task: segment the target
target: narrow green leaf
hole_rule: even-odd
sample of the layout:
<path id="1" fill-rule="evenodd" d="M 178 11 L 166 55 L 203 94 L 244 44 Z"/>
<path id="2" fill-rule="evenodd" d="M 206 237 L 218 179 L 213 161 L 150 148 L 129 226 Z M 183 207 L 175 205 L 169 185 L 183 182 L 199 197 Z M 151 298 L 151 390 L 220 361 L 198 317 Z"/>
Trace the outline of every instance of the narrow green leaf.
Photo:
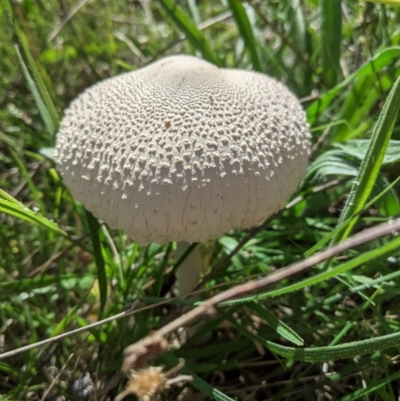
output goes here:
<path id="1" fill-rule="evenodd" d="M 270 326 L 282 337 L 296 345 L 300 346 L 304 344 L 304 340 L 293 330 L 279 319 L 270 313 L 264 308 L 259 304 L 255 302 L 251 302 L 250 307 L 258 314 L 267 321 Z"/>
<path id="2" fill-rule="evenodd" d="M 320 2 L 321 10 L 321 42 L 322 72 L 322 76 L 324 80 L 330 87 L 334 86 L 341 71 L 340 63 L 342 28 L 342 23 L 341 0 L 328 0 Z"/>
<path id="3" fill-rule="evenodd" d="M 56 163 L 55 152 L 55 148 L 53 147 L 45 147 L 47 148 L 43 148 L 39 149 L 39 153 L 47 158 L 51 160 L 55 163 Z"/>
<path id="4" fill-rule="evenodd" d="M 32 94 L 34 98 L 40 114 L 44 123 L 45 123 L 47 131 L 52 134 L 56 132 L 56 129 L 54 123 L 48 110 L 42 99 L 42 98 L 36 85 L 29 72 L 17 46 L 15 46 L 15 50 L 21 66 L 25 79 L 26 79 L 28 88 Z"/>
<path id="5" fill-rule="evenodd" d="M 390 217 L 395 217 L 400 215 L 400 201 L 396 190 L 390 189 L 387 193 L 378 200 L 375 205 L 379 212 L 381 216 Z M 387 189 L 390 184 L 386 177 L 380 173 L 377 178 L 376 183 L 372 191 L 373 195 Z M 363 210 L 367 209 L 364 206 Z"/>
<path id="6" fill-rule="evenodd" d="M 75 317 L 78 311 L 86 301 L 86 297 L 84 297 L 80 299 L 78 303 L 69 310 L 67 314 L 54 328 L 51 332 L 50 336 L 53 337 L 65 332 L 69 324 Z"/>
<path id="7" fill-rule="evenodd" d="M 252 61 L 254 71 L 255 70 L 261 72 L 262 70 L 261 64 L 258 55 L 256 42 L 254 37 L 253 30 L 244 7 L 238 0 L 228 0 L 228 3 L 241 35 L 245 42 L 246 49 Z"/>
<path id="8" fill-rule="evenodd" d="M 41 213 L 44 215 L 45 213 L 45 207 L 38 190 L 33 182 L 33 181 L 26 168 L 25 164 L 20 158 L 16 152 L 11 148 L 9 148 L 9 150 L 14 160 L 20 171 L 21 175 L 25 180 L 29 186 L 30 192 L 35 202 L 37 207 L 39 208 Z"/>
<path id="9" fill-rule="evenodd" d="M 399 332 L 375 338 L 333 346 L 318 347 L 314 347 L 298 349 L 290 347 L 283 346 L 270 341 L 264 341 L 267 348 L 274 353 L 284 357 L 288 359 L 309 362 L 326 362 L 346 358 L 353 358 L 359 355 L 369 354 L 389 348 L 399 346 L 400 344 L 400 334 Z"/>
<path id="10" fill-rule="evenodd" d="M 0 372 L 3 372 L 6 376 L 10 375 L 8 376 L 14 377 L 18 379 L 20 377 L 21 373 L 19 369 L 17 368 L 15 368 L 8 364 L 1 362 L 0 363 Z"/>
<path id="11" fill-rule="evenodd" d="M 397 238 L 376 249 L 363 253 L 347 262 L 316 275 L 312 277 L 293 284 L 280 289 L 268 292 L 268 297 L 272 297 L 296 291 L 308 287 L 337 276 L 355 268 L 365 263 L 370 262 L 378 258 L 387 257 L 391 255 L 400 248 L 400 237 Z"/>
<path id="12" fill-rule="evenodd" d="M 312 103 L 307 109 L 307 116 L 308 122 L 312 125 L 315 123 L 318 117 L 337 97 L 341 90 L 346 89 L 353 80 L 361 78 L 368 75 L 376 75 L 376 73 L 380 71 L 394 61 L 397 60 L 400 54 L 400 47 L 397 46 L 393 47 L 387 48 L 375 55 L 370 61 L 366 63 L 340 83 L 324 94 L 317 100 Z"/>
<path id="13" fill-rule="evenodd" d="M 351 217 L 345 221 L 339 226 L 338 226 L 330 233 L 311 248 L 303 254 L 306 257 L 310 256 L 321 248 L 325 244 L 330 240 L 342 230 L 351 222 Z M 394 181 L 386 188 L 369 202 L 365 206 L 358 214 L 361 214 L 362 211 L 366 210 L 374 204 L 380 199 L 387 193 L 392 190 L 395 185 L 400 181 L 400 176 Z"/>
<path id="14" fill-rule="evenodd" d="M 205 59 L 209 61 L 218 66 L 222 66 L 221 60 L 214 54 L 209 45 L 207 41 L 200 30 L 196 26 L 185 12 L 178 6 L 174 0 L 158 0 L 159 2 L 167 12 L 168 15 L 173 21 L 177 26 L 185 35 L 194 48 L 200 51 Z"/>
<path id="15" fill-rule="evenodd" d="M 312 180 L 316 178 L 319 180 L 326 176 L 334 176 L 335 178 L 339 175 L 345 176 L 356 177 L 359 171 L 358 166 L 358 161 L 353 160 L 353 157 L 363 156 L 359 158 L 364 159 L 366 152 L 366 147 L 364 153 L 362 148 L 358 150 L 354 147 L 349 149 L 349 152 L 335 149 L 323 153 L 310 165 L 307 171 L 306 179 Z M 374 205 L 379 211 L 382 216 L 397 216 L 400 212 L 400 207 L 399 200 L 394 190 L 386 191 L 386 188 L 390 185 L 385 177 L 379 172 L 371 195 L 380 197 L 375 199 Z M 388 160 L 392 161 L 397 160 L 398 154 L 393 154 L 393 158 L 390 154 Z M 367 147 L 370 141 L 365 141 Z M 343 144 L 344 149 L 347 144 Z M 365 206 L 362 210 L 366 210 Z M 333 235 L 337 234 L 330 233 Z"/>
<path id="16" fill-rule="evenodd" d="M 360 166 L 359 173 L 354 182 L 349 196 L 339 219 L 337 226 L 340 226 L 342 223 L 362 210 L 374 186 L 386 152 L 400 105 L 400 78 L 398 78 L 389 94 L 371 137 L 369 146 L 365 157 L 362 161 Z M 350 223 L 346 227 L 346 228 L 333 237 L 331 243 L 336 244 L 346 238 L 357 221 L 357 217 L 354 217 Z"/>
<path id="17" fill-rule="evenodd" d="M 392 382 L 397 382 L 400 378 L 400 371 L 397 372 L 378 381 L 372 381 L 365 387 L 357 390 L 352 393 L 345 396 L 337 401 L 352 401 L 363 398 L 367 399 L 368 394 L 373 394 L 379 389 L 384 387 Z"/>
<path id="18" fill-rule="evenodd" d="M 370 144 L 370 140 L 366 139 L 360 139 L 358 140 L 350 140 L 346 142 L 334 143 L 333 146 L 337 147 L 344 151 L 344 152 L 357 158 L 362 161 L 366 157 L 369 144 Z M 392 164 L 400 162 L 400 140 L 390 140 L 387 148 L 386 152 L 382 161 L 382 165 Z"/>
<path id="19" fill-rule="evenodd" d="M 333 142 L 342 142 L 353 138 L 358 137 L 367 132 L 373 124 L 373 109 L 383 94 L 389 91 L 393 85 L 396 78 L 392 78 L 387 74 L 383 73 L 379 75 L 375 73 L 365 77 L 356 80 L 351 90 L 347 92 L 340 110 L 338 117 L 347 121 L 347 125 L 337 126 L 330 133 Z"/>
<path id="20" fill-rule="evenodd" d="M 201 14 L 199 10 L 197 3 L 196 5 L 196 0 L 188 0 L 188 4 L 190 11 L 191 14 L 196 25 L 199 25 L 201 22 Z"/>
<path id="21" fill-rule="evenodd" d="M 345 153 L 342 151 L 334 149 L 325 152 L 318 157 L 308 168 L 306 177 L 307 179 L 315 177 L 324 177 L 329 175 L 333 175 L 356 176 L 358 171 L 355 167 L 346 160 Z"/>
<path id="22" fill-rule="evenodd" d="M 378 3 L 390 5 L 396 6 L 400 6 L 400 0 L 366 0 L 366 1 L 374 3 Z"/>
<path id="23" fill-rule="evenodd" d="M 381 287 L 383 284 L 390 285 L 390 281 L 393 285 L 395 282 L 391 280 L 399 278 L 400 274 L 400 270 L 377 278 L 369 280 L 367 283 L 352 287 L 348 290 L 334 295 L 328 298 L 326 298 L 322 301 L 322 305 L 328 305 L 337 302 L 345 297 L 345 296 L 360 293 L 368 289 L 379 286 Z"/>
<path id="24" fill-rule="evenodd" d="M 164 274 L 163 274 L 168 264 L 169 259 L 172 248 L 172 243 L 169 243 L 166 248 L 165 254 L 159 268 L 159 272 L 160 272 L 155 279 L 154 289 L 156 289 L 154 293 L 158 295 L 162 292 L 161 291 L 164 281 Z"/>
<path id="25" fill-rule="evenodd" d="M 100 225 L 98 221 L 92 214 L 92 213 L 86 210 L 86 216 L 88 224 L 90 231 L 97 270 L 97 276 L 99 285 L 100 299 L 100 317 L 103 313 L 107 301 L 108 283 L 105 268 L 105 264 L 103 256 L 102 247 L 100 239 L 100 233 L 101 229 Z"/>
<path id="26" fill-rule="evenodd" d="M 287 85 L 294 89 L 297 93 L 301 92 L 301 87 L 297 82 L 294 77 L 291 69 L 286 67 L 281 58 L 277 57 L 275 53 L 268 48 L 258 41 L 258 48 L 264 64 L 268 65 L 272 75 L 280 75 L 284 77 Z"/>
<path id="27" fill-rule="evenodd" d="M 6 192 L 4 190 L 0 189 L 0 197 L 12 203 L 19 205 L 21 203 L 16 200 L 16 199 Z"/>
<path id="28" fill-rule="evenodd" d="M 31 278 L 15 280 L 11 281 L 0 282 L 0 288 L 5 291 L 11 289 L 21 291 L 31 290 L 45 287 L 53 285 L 62 286 L 67 283 L 75 283 L 85 281 L 85 286 L 90 284 L 90 282 L 93 282 L 94 278 L 91 274 L 80 275 L 74 274 L 65 274 L 63 275 L 45 275 Z"/>
<path id="29" fill-rule="evenodd" d="M 4 199 L 0 199 L 0 212 L 2 212 L 32 223 L 39 225 L 45 228 L 53 231 L 66 237 L 68 236 L 67 233 L 60 229 L 57 224 L 37 214 L 23 205 L 15 202 Z"/>
<path id="30" fill-rule="evenodd" d="M 48 92 L 42 78 L 40 73 L 30 52 L 28 42 L 25 34 L 20 27 L 16 18 L 15 17 L 12 6 L 9 0 L 2 0 L 4 7 L 6 10 L 15 32 L 18 38 L 27 61 L 30 69 L 36 82 L 38 90 L 43 101 L 46 106 L 47 110 L 52 122 L 50 134 L 54 134 L 58 130 L 59 120 L 56 110 Z M 46 125 L 49 123 L 47 121 Z"/>
<path id="31" fill-rule="evenodd" d="M 13 138 L 9 135 L 6 134 L 1 131 L 0 132 L 0 140 L 5 143 L 5 144 L 11 148 L 16 149 L 18 146 L 16 142 L 15 138 Z M 0 112 L 0 120 L 5 119 L 7 114 L 6 113 L 2 113 L 1 109 Z M 3 158 L 6 156 L 3 154 L 0 156 Z"/>
<path id="32" fill-rule="evenodd" d="M 179 267 L 183 262 L 190 254 L 199 243 L 197 242 L 190 244 L 190 245 L 182 255 L 179 259 L 180 260 L 176 261 L 171 271 L 171 275 L 174 275 Z"/>
<path id="33" fill-rule="evenodd" d="M 307 60 L 311 59 L 312 46 L 310 46 L 311 38 L 310 33 L 308 32 L 306 19 L 304 14 L 306 10 L 302 6 L 302 0 L 291 0 L 287 3 L 290 7 L 288 17 L 289 17 L 290 35 L 291 37 L 295 38 L 296 45 L 299 52 L 304 55 Z M 305 96 L 311 92 L 313 85 L 312 80 L 313 72 L 308 66 L 303 63 L 298 63 L 298 67 L 300 72 L 301 92 L 298 93 L 302 96 Z M 290 74 L 293 74 L 292 70 Z"/>

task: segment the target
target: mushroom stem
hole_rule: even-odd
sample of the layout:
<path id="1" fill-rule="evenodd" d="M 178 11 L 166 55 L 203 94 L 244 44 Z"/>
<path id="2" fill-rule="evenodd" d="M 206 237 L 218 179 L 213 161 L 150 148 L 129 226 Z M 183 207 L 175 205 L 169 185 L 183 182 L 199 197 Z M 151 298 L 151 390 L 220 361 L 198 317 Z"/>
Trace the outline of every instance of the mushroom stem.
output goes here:
<path id="1" fill-rule="evenodd" d="M 184 295 L 192 292 L 199 282 L 202 269 L 202 261 L 200 247 L 198 244 L 192 251 L 185 259 L 179 267 L 176 274 L 177 278 L 177 282 L 178 292 L 179 295 Z M 177 245 L 176 260 L 178 260 L 186 251 L 189 248 L 190 244 L 186 242 L 178 242 Z"/>

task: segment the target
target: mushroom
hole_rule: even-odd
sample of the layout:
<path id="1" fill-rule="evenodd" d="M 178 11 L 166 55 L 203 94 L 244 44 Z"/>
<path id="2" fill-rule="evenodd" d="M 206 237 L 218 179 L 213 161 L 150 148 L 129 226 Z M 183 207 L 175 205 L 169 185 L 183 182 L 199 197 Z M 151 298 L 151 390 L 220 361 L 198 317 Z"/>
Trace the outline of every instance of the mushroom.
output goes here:
<path id="1" fill-rule="evenodd" d="M 177 55 L 160 60 L 144 68 L 105 80 L 89 88 L 76 98 L 65 112 L 57 137 L 56 156 L 59 171 L 74 197 L 96 216 L 113 228 L 118 228 L 140 244 L 177 242 L 192 243 L 215 239 L 234 229 L 244 229 L 259 225 L 270 215 L 280 210 L 304 177 L 308 160 L 310 136 L 304 113 L 297 99 L 284 85 L 261 73 L 231 69 L 220 69 L 206 61 L 189 56 Z M 185 261 L 178 271 L 179 290 L 182 295 L 191 291 L 199 280 L 199 255 Z M 182 253 L 187 245 L 178 245 L 178 250 Z"/>

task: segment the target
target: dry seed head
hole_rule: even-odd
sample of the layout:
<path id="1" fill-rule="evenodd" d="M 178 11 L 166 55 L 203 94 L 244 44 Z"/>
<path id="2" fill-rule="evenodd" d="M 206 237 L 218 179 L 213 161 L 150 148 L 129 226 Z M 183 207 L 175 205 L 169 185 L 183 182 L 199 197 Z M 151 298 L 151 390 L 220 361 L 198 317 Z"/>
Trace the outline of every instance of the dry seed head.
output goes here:
<path id="1" fill-rule="evenodd" d="M 162 371 L 161 367 L 150 366 L 150 367 L 136 371 L 131 371 L 131 376 L 127 385 L 127 390 L 132 394 L 134 394 L 138 397 L 139 401 L 151 401 L 160 391 L 164 390 L 166 383 L 166 379 L 165 375 Z"/>

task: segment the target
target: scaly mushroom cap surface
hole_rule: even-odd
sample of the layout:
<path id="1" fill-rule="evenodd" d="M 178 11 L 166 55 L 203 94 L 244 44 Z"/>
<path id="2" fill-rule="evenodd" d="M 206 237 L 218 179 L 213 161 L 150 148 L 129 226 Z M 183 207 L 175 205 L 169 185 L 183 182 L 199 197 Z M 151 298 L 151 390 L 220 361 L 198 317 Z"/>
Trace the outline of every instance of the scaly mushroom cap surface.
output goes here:
<path id="1" fill-rule="evenodd" d="M 305 175 L 309 150 L 309 132 L 304 113 L 295 96 L 284 86 L 266 75 L 242 70 L 220 69 L 202 60 L 188 56 L 171 56 L 142 69 L 104 80 L 88 89 L 74 100 L 66 111 L 57 137 L 56 154 L 59 171 L 74 197 L 96 216 L 113 228 L 121 229 L 134 240 L 143 245 L 153 242 L 162 244 L 172 241 L 198 242 L 216 238 L 233 229 L 249 228 L 261 224 L 265 218 L 281 209 Z"/>

